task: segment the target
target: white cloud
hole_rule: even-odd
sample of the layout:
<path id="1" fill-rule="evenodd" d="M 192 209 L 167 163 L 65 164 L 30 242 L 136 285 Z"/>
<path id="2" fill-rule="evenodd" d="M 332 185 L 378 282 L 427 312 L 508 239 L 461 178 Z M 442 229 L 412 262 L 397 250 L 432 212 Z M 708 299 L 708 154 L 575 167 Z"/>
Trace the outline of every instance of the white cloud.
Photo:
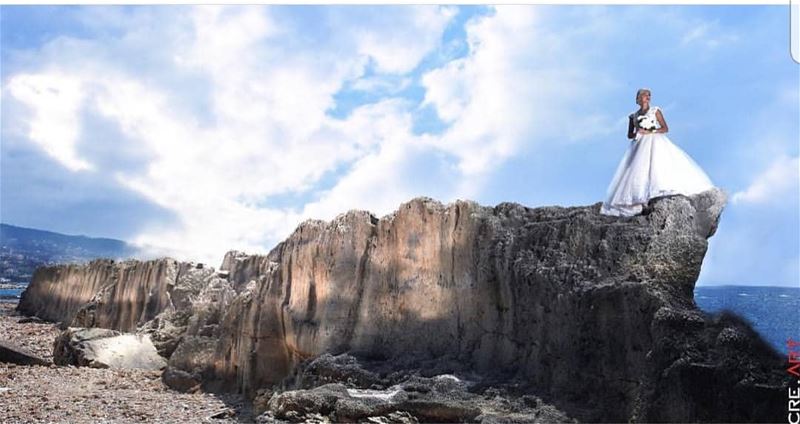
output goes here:
<path id="1" fill-rule="evenodd" d="M 434 106 L 439 116 L 451 125 L 441 140 L 435 140 L 436 146 L 458 157 L 460 170 L 466 175 L 478 179 L 520 150 L 533 148 L 548 136 L 562 136 L 566 139 L 577 139 L 591 136 L 602 130 L 593 124 L 611 119 L 597 115 L 587 116 L 579 115 L 581 94 L 591 91 L 599 92 L 607 88 L 602 76 L 590 74 L 591 67 L 569 52 L 575 49 L 569 33 L 555 33 L 563 29 L 548 21 L 552 17 L 538 9 L 526 6 L 505 6 L 496 8 L 495 14 L 476 20 L 467 25 L 467 37 L 470 48 L 469 56 L 451 62 L 426 74 L 422 79 L 426 89 L 425 104 Z"/>
<path id="2" fill-rule="evenodd" d="M 72 171 L 85 171 L 93 168 L 90 163 L 79 157 L 76 147 L 80 131 L 78 116 L 80 106 L 84 96 L 82 85 L 80 79 L 57 73 L 34 75 L 21 75 L 11 79 L 7 89 L 11 95 L 28 105 L 34 114 L 29 122 L 28 138 L 40 146 L 46 153 Z"/>
<path id="3" fill-rule="evenodd" d="M 289 22 L 277 21 L 270 9 L 249 7 L 239 8 L 201 7 L 168 11 L 173 24 L 153 26 L 151 21 L 165 19 L 146 12 L 131 18 L 132 26 L 126 28 L 124 19 L 113 19 L 101 25 L 115 27 L 122 35 L 108 40 L 84 41 L 82 50 L 53 48 L 53 43 L 72 43 L 67 37 L 42 46 L 39 70 L 16 74 L 8 80 L 8 93 L 32 111 L 29 138 L 70 170 L 85 170 L 93 166 L 81 155 L 80 144 L 92 135 L 80 133 L 81 118 L 90 115 L 116 124 L 128 143 L 148 158 L 142 169 L 116 169 L 113 163 L 96 170 L 99 178 L 110 178 L 178 216 L 181 225 L 167 229 L 155 223 L 132 241 L 181 258 L 218 262 L 226 250 L 236 248 L 261 252 L 288 234 L 301 219 L 310 213 L 330 216 L 334 208 L 354 207 L 350 197 L 363 188 L 361 208 L 403 201 L 399 193 L 382 202 L 374 194 L 375 184 L 395 185 L 399 174 L 393 171 L 407 159 L 407 143 L 413 143 L 408 116 L 396 102 L 362 108 L 343 121 L 326 116 L 335 94 L 348 80 L 362 86 L 374 85 L 377 76 L 359 84 L 370 56 L 380 72 L 403 72 L 415 68 L 418 62 L 438 45 L 441 34 L 454 12 L 449 8 L 427 7 L 397 9 L 391 18 L 374 27 L 355 22 L 353 33 L 347 35 L 348 25 L 337 28 L 337 42 L 352 47 L 345 53 L 319 51 L 316 41 L 299 47 L 297 40 L 315 36 L 304 32 L 301 38 Z M 344 166 L 354 170 L 311 207 L 272 206 L 271 196 L 309 191 L 322 176 Z M 382 176 L 364 177 L 362 169 L 376 171 L 373 156 L 381 163 Z M 197 99 L 204 100 L 209 109 L 195 113 Z M 146 37 L 141 32 L 142 21 L 151 22 Z M 183 86 L 188 79 L 199 84 Z"/>
<path id="4" fill-rule="evenodd" d="M 418 190 L 420 184 L 425 185 L 426 181 L 419 181 L 421 177 L 405 168 L 415 159 L 415 155 L 428 149 L 424 142 L 426 138 L 413 135 L 411 117 L 404 102 L 393 100 L 389 100 L 357 109 L 344 125 L 352 134 L 379 141 L 377 149 L 358 159 L 347 174 L 339 180 L 336 186 L 321 195 L 319 200 L 305 205 L 302 216 L 306 218 L 330 219 L 342 212 L 353 209 L 366 209 L 380 216 L 391 212 L 401 203 L 420 194 Z"/>
<path id="5" fill-rule="evenodd" d="M 390 73 L 406 73 L 414 69 L 423 58 L 435 46 L 440 42 L 441 36 L 446 26 L 458 11 L 452 7 L 440 7 L 415 6 L 382 10 L 379 15 L 355 24 L 355 30 L 358 34 L 357 43 L 357 51 L 372 58 L 375 62 L 378 71 Z M 387 37 L 378 30 L 381 26 L 395 28 L 391 32 L 391 36 Z"/>
<path id="6" fill-rule="evenodd" d="M 391 97 L 415 83 L 420 63 L 440 46 L 443 33 L 457 12 L 452 7 L 328 8 L 312 30 L 302 19 L 292 20 L 292 9 L 244 7 L 135 8 L 132 17 L 113 9 L 86 9 L 94 16 L 85 22 L 117 35 L 97 40 L 56 39 L 39 49 L 40 63 L 8 79 L 8 93 L 32 110 L 29 139 L 72 171 L 93 168 L 99 178 L 111 179 L 176 215 L 181 225 L 167 228 L 155 223 L 133 240 L 181 258 L 218 262 L 226 249 L 264 250 L 287 235 L 303 218 L 330 218 L 351 208 L 368 209 L 381 216 L 415 195 L 433 195 L 443 201 L 477 197 L 489 174 L 518 152 L 535 149 L 545 140 L 576 142 L 590 140 L 618 125 L 618 119 L 590 100 L 618 87 L 581 49 L 590 41 L 602 39 L 610 32 L 628 33 L 618 26 L 593 24 L 569 30 L 547 10 L 526 6 L 510 6 L 471 20 L 466 27 L 468 54 L 425 72 L 420 81 L 426 91 L 422 105 Z M 92 163 L 81 153 L 81 142 L 91 142 L 91 135 L 79 131 L 83 113 L 118 125 L 127 150 L 139 150 L 147 165 L 134 169 L 120 169 L 101 160 Z M 334 96 L 344 87 L 385 96 L 379 102 L 353 109 L 343 121 L 325 114 L 336 106 Z M 448 126 L 441 135 L 414 134 L 412 116 L 424 107 L 433 108 Z M 302 195 L 305 200 L 294 205 L 275 204 L 275 196 Z M 590 15 L 606 13 L 592 8 Z"/>
<path id="7" fill-rule="evenodd" d="M 335 35 L 303 33 L 308 28 L 275 16 L 275 9 L 199 7 L 157 17 L 149 10 L 131 18 L 132 28 L 113 13 L 105 25 L 113 25 L 122 35 L 110 41 L 85 42 L 71 57 L 66 49 L 45 45 L 41 70 L 15 76 L 11 81 L 33 81 L 29 93 L 47 86 L 46 80 L 81 88 L 53 113 L 47 103 L 12 90 L 13 95 L 33 110 L 41 128 L 77 125 L 80 111 L 117 124 L 126 142 L 141 150 L 148 163 L 140 169 L 98 168 L 100 177 L 111 178 L 178 216 L 181 225 L 170 229 L 155 225 L 140 234 L 134 241 L 182 257 L 217 262 L 226 249 L 262 250 L 284 237 L 304 218 L 329 218 L 354 207 L 384 215 L 412 196 L 432 195 L 446 201 L 478 195 L 487 174 L 520 149 L 534 147 L 553 119 L 568 119 L 562 111 L 596 82 L 578 70 L 579 62 L 569 60 L 556 67 L 557 51 L 551 29 L 546 28 L 533 7 L 502 7 L 493 16 L 476 19 L 467 26 L 469 55 L 431 71 L 421 79 L 427 90 L 424 105 L 432 105 L 451 126 L 442 136 L 415 135 L 411 127 L 415 104 L 392 98 L 354 109 L 344 121 L 325 115 L 334 105 L 333 96 L 349 82 L 352 89 L 383 91 L 386 96 L 411 84 L 410 72 L 441 43 L 442 33 L 456 13 L 451 7 L 409 7 L 371 12 L 377 20 L 334 12 Z M 78 131 L 68 132 L 68 149 L 55 154 L 65 166 L 78 168 L 87 162 L 80 155 Z M 272 206 L 271 196 L 308 192 L 314 195 L 305 205 Z M 326 190 L 316 187 L 321 177 L 345 170 Z M 418 160 L 433 157 L 437 165 L 419 169 Z M 370 61 L 376 74 L 365 76 Z M 207 106 L 198 115 L 197 103 Z M 547 43 L 535 42 L 550 37 Z"/>
<path id="8" fill-rule="evenodd" d="M 735 204 L 781 204 L 791 201 L 796 203 L 800 186 L 800 161 L 798 157 L 781 156 L 775 159 L 765 171 L 755 177 L 747 188 L 734 194 L 731 201 Z"/>

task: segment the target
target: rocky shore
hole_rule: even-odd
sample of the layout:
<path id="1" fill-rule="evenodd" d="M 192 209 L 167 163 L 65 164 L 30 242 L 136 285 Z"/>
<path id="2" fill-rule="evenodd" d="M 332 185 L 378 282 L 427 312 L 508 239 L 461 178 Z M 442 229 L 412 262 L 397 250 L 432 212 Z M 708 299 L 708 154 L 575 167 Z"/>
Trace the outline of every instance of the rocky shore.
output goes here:
<path id="1" fill-rule="evenodd" d="M 166 387 L 161 380 L 161 372 L 130 369 L 105 369 L 65 366 L 22 366 L 0 362 L 0 423 L 38 422 L 63 422 L 78 423 L 101 422 L 227 422 L 250 421 L 249 404 L 240 396 L 233 394 L 218 395 L 206 393 L 179 393 Z M 18 323 L 24 318 L 14 312 L 15 304 L 0 302 L 0 334 L 3 338 L 49 361 L 53 358 L 53 343 L 60 331 L 54 323 Z"/>
<path id="2" fill-rule="evenodd" d="M 329 222 L 307 220 L 266 256 L 228 252 L 219 270 L 200 264 L 164 258 L 150 261 L 94 261 L 84 266 L 40 267 L 20 300 L 18 312 L 62 323 L 55 363 L 107 367 L 132 350 L 151 353 L 156 369 L 167 365 L 159 381 L 182 393 L 241 393 L 252 404 L 257 422 L 722 422 L 782 421 L 787 383 L 783 359 L 740 318 L 729 314 L 707 315 L 697 308 L 692 293 L 708 246 L 707 239 L 715 233 L 725 202 L 724 192 L 712 190 L 693 196 L 671 196 L 653 200 L 639 217 L 617 218 L 599 214 L 600 206 L 528 208 L 511 202 L 488 208 L 466 200 L 444 205 L 430 198 L 417 198 L 403 204 L 392 214 L 379 218 L 365 211 L 350 211 Z M 150 372 L 138 370 L 143 388 Z M 191 420 L 207 418 L 202 408 Z M 248 414 L 233 408 L 239 420 Z"/>

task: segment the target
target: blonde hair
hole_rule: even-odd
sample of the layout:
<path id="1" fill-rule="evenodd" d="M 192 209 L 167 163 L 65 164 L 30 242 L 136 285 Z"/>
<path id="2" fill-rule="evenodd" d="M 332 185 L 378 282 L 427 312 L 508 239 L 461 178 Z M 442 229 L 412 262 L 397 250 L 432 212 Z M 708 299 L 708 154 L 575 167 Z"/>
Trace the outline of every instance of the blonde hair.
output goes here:
<path id="1" fill-rule="evenodd" d="M 649 88 L 641 88 L 638 90 L 637 91 L 635 100 L 636 104 L 639 104 L 639 101 L 642 94 L 646 93 L 652 95 L 652 94 Z"/>

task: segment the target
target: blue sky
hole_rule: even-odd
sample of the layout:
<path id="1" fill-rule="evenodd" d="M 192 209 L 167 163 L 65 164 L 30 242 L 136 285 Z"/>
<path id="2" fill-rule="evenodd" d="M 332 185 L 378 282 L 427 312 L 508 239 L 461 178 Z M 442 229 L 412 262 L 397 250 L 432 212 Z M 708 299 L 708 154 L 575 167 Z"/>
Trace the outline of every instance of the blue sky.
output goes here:
<path id="1" fill-rule="evenodd" d="M 789 56 L 788 6 L 483 6 L 163 7 L 0 7 L 2 142 L 0 146 L 0 218 L 7 223 L 68 233 L 121 238 L 182 259 L 199 259 L 217 265 L 226 250 L 267 251 L 307 218 L 330 219 L 349 209 L 367 209 L 382 216 L 414 196 L 429 196 L 445 202 L 468 198 L 489 206 L 508 201 L 529 205 L 587 205 L 600 201 L 626 146 L 626 116 L 635 109 L 634 94 L 640 86 L 653 89 L 653 103 L 662 107 L 674 142 L 690 154 L 731 198 L 712 242 L 698 284 L 800 285 L 800 170 L 798 164 L 800 68 Z"/>

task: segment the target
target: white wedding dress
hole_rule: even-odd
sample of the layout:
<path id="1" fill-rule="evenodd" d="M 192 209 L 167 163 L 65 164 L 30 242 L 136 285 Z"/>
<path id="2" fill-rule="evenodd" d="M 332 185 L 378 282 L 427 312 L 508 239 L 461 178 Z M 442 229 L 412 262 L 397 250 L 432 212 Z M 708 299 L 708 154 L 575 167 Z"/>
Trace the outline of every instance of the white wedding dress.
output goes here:
<path id="1" fill-rule="evenodd" d="M 607 190 L 607 197 L 601 208 L 601 213 L 605 215 L 622 216 L 633 216 L 641 213 L 645 205 L 653 198 L 677 194 L 692 195 L 713 188 L 713 184 L 701 168 L 683 151 L 669 140 L 664 133 L 636 135 L 619 165 L 612 181 Z M 658 107 L 652 106 L 644 116 L 654 121 Z"/>

